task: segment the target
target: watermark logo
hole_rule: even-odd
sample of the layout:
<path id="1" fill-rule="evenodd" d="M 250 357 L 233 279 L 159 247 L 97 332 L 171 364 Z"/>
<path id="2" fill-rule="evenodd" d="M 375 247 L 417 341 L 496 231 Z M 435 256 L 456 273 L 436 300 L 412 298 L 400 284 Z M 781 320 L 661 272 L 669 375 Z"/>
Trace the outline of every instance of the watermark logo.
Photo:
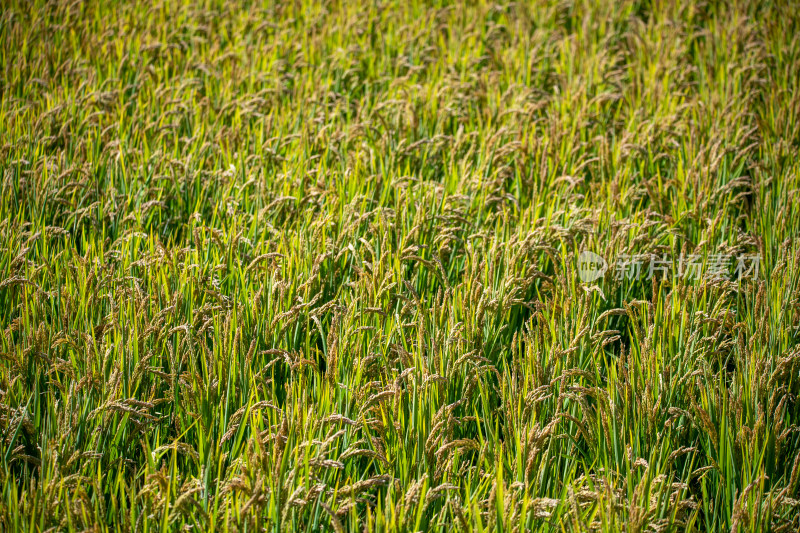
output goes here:
<path id="1" fill-rule="evenodd" d="M 668 277 L 675 273 L 677 277 L 690 280 L 703 279 L 711 280 L 716 279 L 731 280 L 731 270 L 733 270 L 733 279 L 741 279 L 745 278 L 758 279 L 761 257 L 757 255 L 708 254 L 704 257 L 698 254 L 684 255 L 674 258 L 666 254 L 661 256 L 653 255 L 630 255 L 624 254 L 617 257 L 613 266 L 614 280 L 652 279 L 657 274 Z M 594 281 L 603 276 L 608 269 L 608 263 L 601 256 L 589 251 L 582 251 L 578 258 L 578 273 L 581 281 L 586 283 Z"/>
<path id="2" fill-rule="evenodd" d="M 580 280 L 586 283 L 594 281 L 603 276 L 608 269 L 608 265 L 604 258 L 590 251 L 582 251 L 578 258 L 578 272 Z"/>

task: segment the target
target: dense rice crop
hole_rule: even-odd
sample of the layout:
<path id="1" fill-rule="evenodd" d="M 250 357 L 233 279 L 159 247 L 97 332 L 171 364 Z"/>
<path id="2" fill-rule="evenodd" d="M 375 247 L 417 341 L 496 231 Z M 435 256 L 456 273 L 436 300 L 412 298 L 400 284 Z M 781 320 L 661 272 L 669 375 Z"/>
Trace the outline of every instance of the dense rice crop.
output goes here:
<path id="1" fill-rule="evenodd" d="M 239 3 L 202 0 L 137 3 L 4 0 L 0 27 L 0 530 L 7 531 L 565 531 L 798 531 L 800 524 L 800 11 L 792 2 L 549 1 L 505 3 L 333 2 Z M 609 266 L 597 279 L 582 281 L 579 254 L 590 251 Z M 617 269 L 621 257 L 642 259 L 641 273 Z M 757 258 L 758 271 L 740 269 L 740 257 Z"/>

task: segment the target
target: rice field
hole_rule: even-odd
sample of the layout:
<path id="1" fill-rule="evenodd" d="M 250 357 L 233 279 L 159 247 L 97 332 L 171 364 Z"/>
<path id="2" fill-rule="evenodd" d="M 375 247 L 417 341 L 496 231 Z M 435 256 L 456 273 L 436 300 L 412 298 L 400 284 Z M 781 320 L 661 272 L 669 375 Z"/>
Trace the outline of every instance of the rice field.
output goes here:
<path id="1" fill-rule="evenodd" d="M 157 0 L 153 2 L 4 0 L 0 23 L 0 530 L 10 532 L 280 532 L 284 531 L 643 532 L 797 532 L 800 522 L 800 6 L 790 1 L 551 0 L 508 2 Z"/>

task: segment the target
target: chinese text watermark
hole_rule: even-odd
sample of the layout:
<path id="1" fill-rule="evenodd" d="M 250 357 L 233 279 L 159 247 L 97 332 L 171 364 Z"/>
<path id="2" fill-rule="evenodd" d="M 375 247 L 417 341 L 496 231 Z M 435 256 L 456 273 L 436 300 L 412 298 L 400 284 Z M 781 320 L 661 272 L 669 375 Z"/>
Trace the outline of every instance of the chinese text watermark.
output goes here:
<path id="1" fill-rule="evenodd" d="M 681 255 L 674 258 L 670 254 L 654 255 L 641 254 L 637 255 L 621 254 L 612 265 L 613 278 L 617 280 L 651 279 L 655 276 L 668 277 L 675 273 L 678 278 L 691 280 L 704 279 L 727 279 L 758 278 L 761 255 L 709 254 L 704 256 L 700 254 Z M 589 283 L 603 276 L 609 268 L 607 261 L 599 255 L 589 251 L 583 251 L 578 258 L 578 273 L 581 281 Z"/>

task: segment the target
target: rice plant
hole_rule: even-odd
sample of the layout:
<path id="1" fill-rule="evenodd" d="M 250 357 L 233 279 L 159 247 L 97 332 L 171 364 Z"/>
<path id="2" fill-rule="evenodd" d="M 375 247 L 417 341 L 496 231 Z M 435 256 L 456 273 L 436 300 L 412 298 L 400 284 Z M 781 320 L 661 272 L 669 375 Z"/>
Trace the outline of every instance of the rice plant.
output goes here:
<path id="1" fill-rule="evenodd" d="M 157 0 L 153 2 L 7 0 L 0 21 L 0 530 L 12 532 L 320 531 L 609 532 L 800 531 L 800 11 L 789 1 L 546 0 L 509 2 Z"/>

